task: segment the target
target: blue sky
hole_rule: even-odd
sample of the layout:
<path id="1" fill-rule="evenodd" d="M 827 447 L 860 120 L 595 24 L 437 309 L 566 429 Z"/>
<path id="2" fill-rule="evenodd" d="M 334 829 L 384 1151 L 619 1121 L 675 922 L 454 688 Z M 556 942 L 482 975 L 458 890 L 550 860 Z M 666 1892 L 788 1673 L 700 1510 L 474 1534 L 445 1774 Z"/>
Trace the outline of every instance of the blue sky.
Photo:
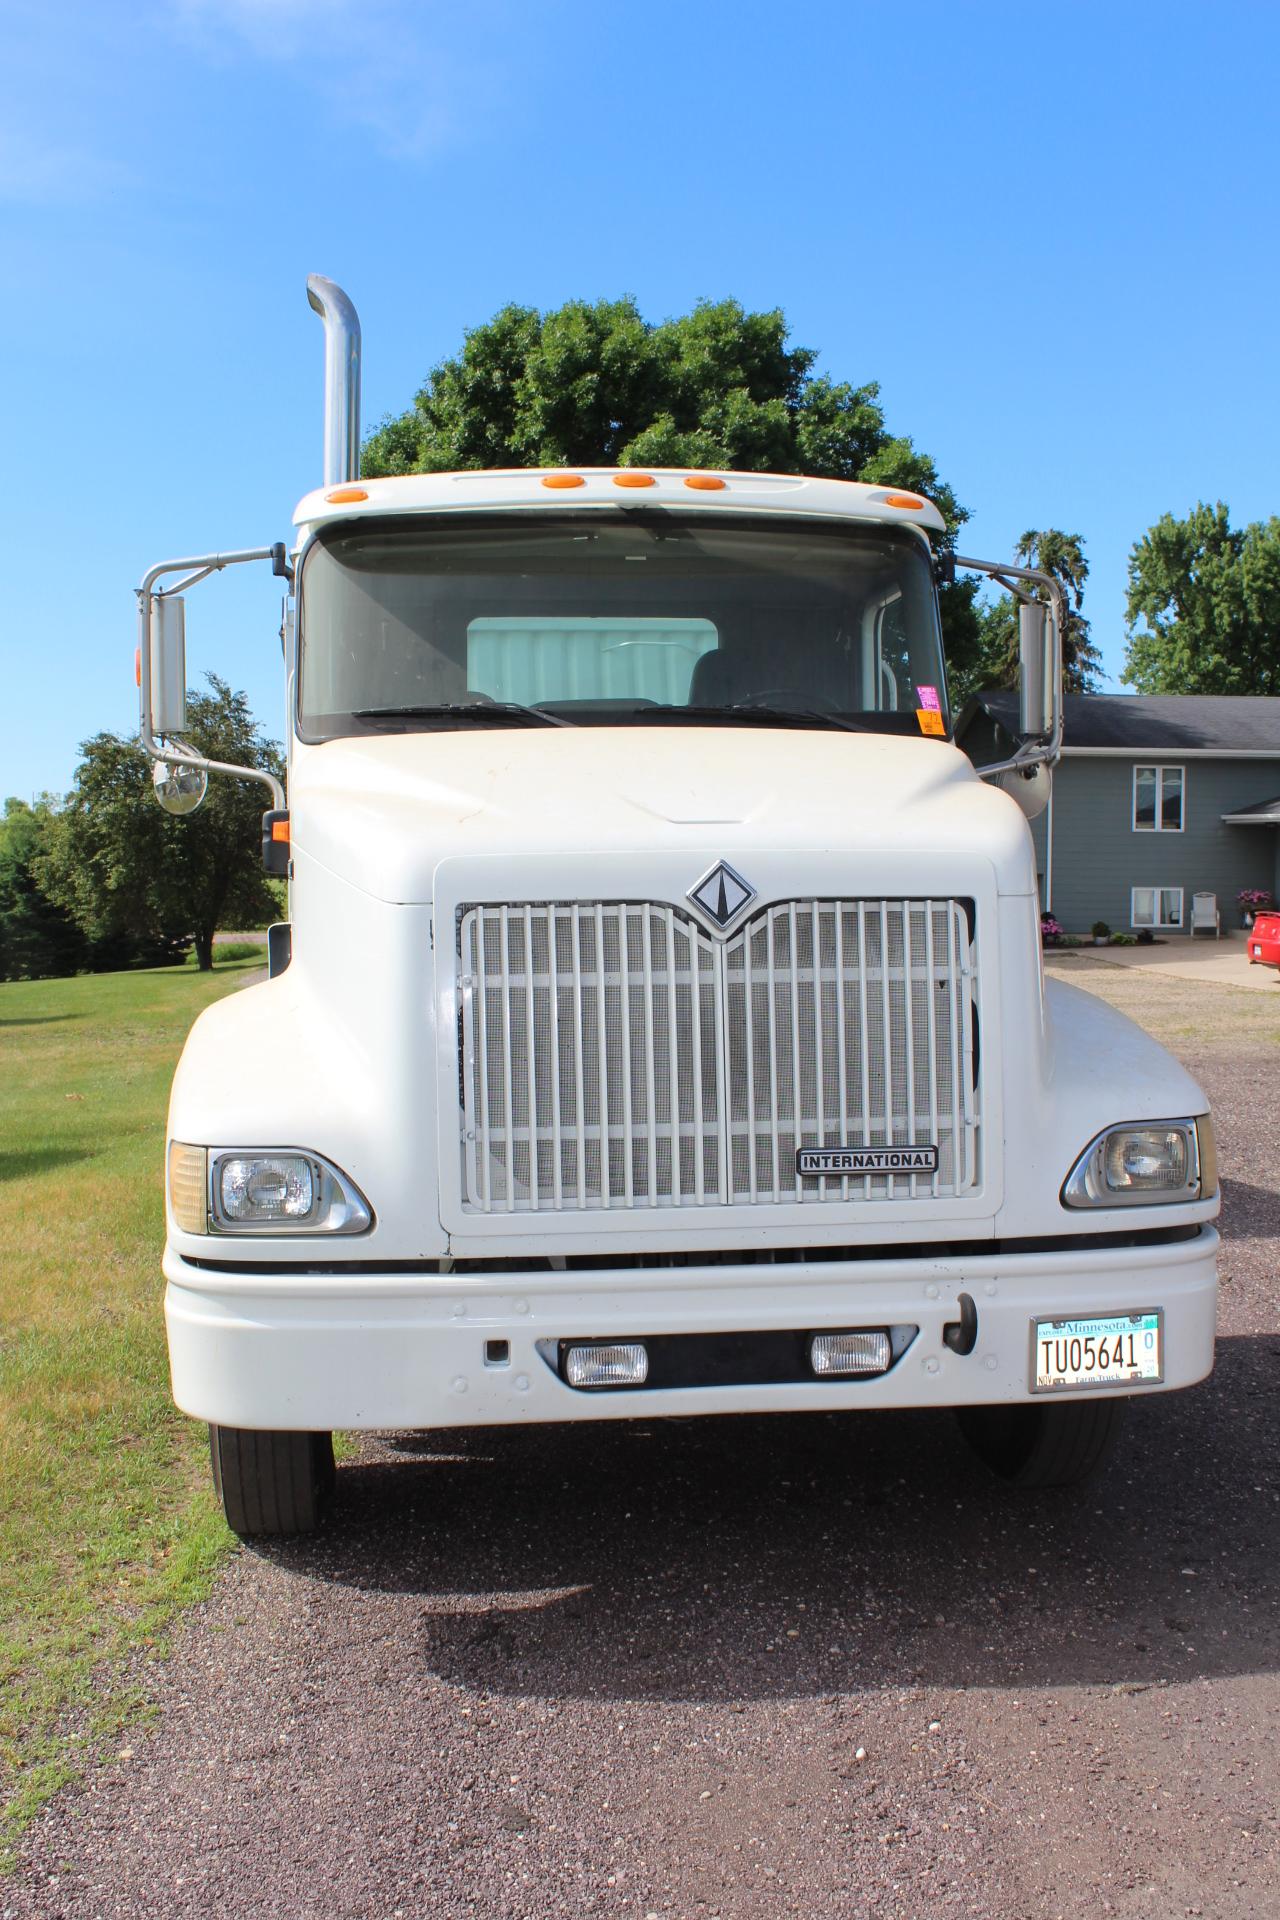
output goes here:
<path id="1" fill-rule="evenodd" d="M 1280 11 L 1267 4 L 887 5 L 882 1 L 598 5 L 598 0 L 135 0 L 129 7 L 0 0 L 0 254 L 5 446 L 0 563 L 0 794 L 66 789 L 85 736 L 134 725 L 132 585 L 152 560 L 287 538 L 292 505 L 319 477 L 321 331 L 304 298 L 305 273 L 318 269 L 347 286 L 365 326 L 365 425 L 405 406 L 430 367 L 501 304 L 632 293 L 655 321 L 709 295 L 783 310 L 834 377 L 880 381 L 889 425 L 927 448 L 972 514 L 965 547 L 1005 558 L 1023 527 L 1053 524 L 1084 535 L 1092 569 L 1086 608 L 1112 674 L 1122 666 L 1125 566 L 1130 545 L 1159 513 L 1222 497 L 1239 523 L 1278 511 L 1276 65 Z M 277 587 L 263 567 L 198 588 L 188 600 L 189 661 L 245 688 L 268 731 L 281 731 Z"/>

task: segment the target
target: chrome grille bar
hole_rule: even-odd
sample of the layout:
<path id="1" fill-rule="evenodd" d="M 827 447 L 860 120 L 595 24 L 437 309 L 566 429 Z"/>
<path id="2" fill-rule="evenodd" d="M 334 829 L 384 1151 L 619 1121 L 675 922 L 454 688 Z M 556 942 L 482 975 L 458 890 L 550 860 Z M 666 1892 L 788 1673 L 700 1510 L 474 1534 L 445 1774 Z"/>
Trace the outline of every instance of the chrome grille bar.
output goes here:
<path id="1" fill-rule="evenodd" d="M 654 1208 L 960 1196 L 979 1179 L 980 1115 L 974 1056 L 975 957 L 965 906 L 957 900 L 795 900 L 760 909 L 725 941 L 667 903 L 524 903 L 467 907 L 460 915 L 462 1171 L 466 1207 L 481 1213 Z M 799 1147 L 891 1147 L 936 1146 L 937 1170 L 799 1176 Z"/>

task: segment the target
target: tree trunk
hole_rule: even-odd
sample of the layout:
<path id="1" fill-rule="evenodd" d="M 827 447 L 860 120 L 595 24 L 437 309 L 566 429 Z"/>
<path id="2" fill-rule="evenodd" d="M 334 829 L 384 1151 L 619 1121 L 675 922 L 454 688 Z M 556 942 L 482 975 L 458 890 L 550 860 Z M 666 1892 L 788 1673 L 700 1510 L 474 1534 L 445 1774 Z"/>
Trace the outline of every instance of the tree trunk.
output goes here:
<path id="1" fill-rule="evenodd" d="M 203 971 L 212 970 L 213 960 L 213 929 L 197 931 L 194 936 L 194 943 L 198 970 Z"/>

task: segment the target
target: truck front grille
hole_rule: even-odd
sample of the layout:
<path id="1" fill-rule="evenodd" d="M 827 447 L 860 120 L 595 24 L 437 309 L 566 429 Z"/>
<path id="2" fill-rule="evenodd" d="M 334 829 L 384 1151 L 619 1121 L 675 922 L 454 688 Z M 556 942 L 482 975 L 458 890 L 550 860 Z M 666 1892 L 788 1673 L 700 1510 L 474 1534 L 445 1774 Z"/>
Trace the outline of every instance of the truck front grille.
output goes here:
<path id="1" fill-rule="evenodd" d="M 974 1049 L 975 958 L 968 914 L 959 900 L 791 901 L 761 909 L 729 938 L 715 938 L 680 910 L 657 902 L 471 905 L 460 916 L 462 1161 L 465 1205 L 478 1212 L 644 1209 L 959 1196 L 978 1182 L 978 1093 Z M 797 1176 L 798 1147 L 901 1148 L 935 1146 L 937 1171 Z"/>

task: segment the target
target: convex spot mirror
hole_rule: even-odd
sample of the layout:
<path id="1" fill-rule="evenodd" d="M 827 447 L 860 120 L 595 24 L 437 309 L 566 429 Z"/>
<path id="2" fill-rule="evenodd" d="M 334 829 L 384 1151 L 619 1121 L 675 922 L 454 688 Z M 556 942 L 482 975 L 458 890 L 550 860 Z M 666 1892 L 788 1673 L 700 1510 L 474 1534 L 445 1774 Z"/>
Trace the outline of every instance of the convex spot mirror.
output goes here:
<path id="1" fill-rule="evenodd" d="M 177 762 L 156 761 L 153 767 L 153 787 L 156 799 L 166 812 L 180 816 L 192 813 L 204 800 L 208 784 L 208 775 L 204 768 Z"/>
<path id="2" fill-rule="evenodd" d="M 996 776 L 994 784 L 1013 798 L 1028 820 L 1036 819 L 1048 806 L 1052 788 L 1052 771 L 1042 764 L 1030 770 L 1011 770 Z"/>

